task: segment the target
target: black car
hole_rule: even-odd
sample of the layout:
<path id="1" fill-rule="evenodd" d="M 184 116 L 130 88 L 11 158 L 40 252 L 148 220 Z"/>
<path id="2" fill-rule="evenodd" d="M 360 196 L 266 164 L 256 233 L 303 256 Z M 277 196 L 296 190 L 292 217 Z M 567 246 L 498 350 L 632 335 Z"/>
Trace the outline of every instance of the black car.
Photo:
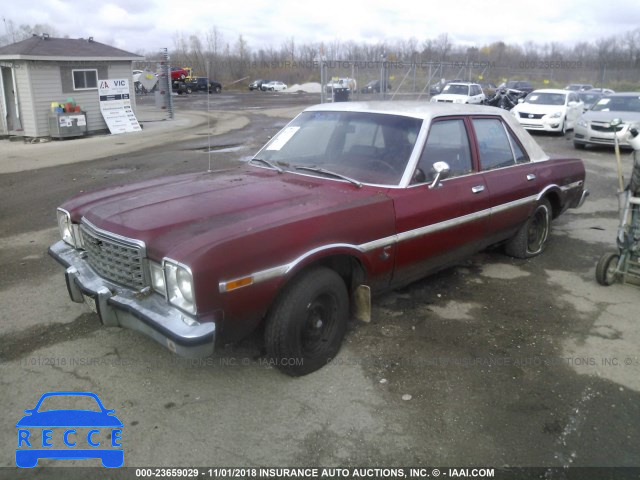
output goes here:
<path id="1" fill-rule="evenodd" d="M 361 93 L 380 93 L 381 89 L 381 84 L 380 80 L 373 80 L 368 83 L 363 87 L 360 89 Z M 386 89 L 389 90 L 391 89 L 391 86 L 388 82 L 386 85 Z"/>
<path id="2" fill-rule="evenodd" d="M 513 81 L 508 81 L 498 86 L 498 89 L 518 90 L 518 91 L 527 93 L 531 93 L 534 89 L 533 85 L 528 81 L 515 81 L 511 80 Z"/>
<path id="3" fill-rule="evenodd" d="M 257 90 L 262 90 L 262 85 L 267 83 L 270 81 L 262 79 L 257 79 L 250 83 L 248 87 L 250 91 Z"/>
<path id="4" fill-rule="evenodd" d="M 199 77 L 186 84 L 187 88 L 192 92 L 187 92 L 189 93 L 199 91 L 208 91 L 208 93 L 220 93 L 222 89 L 222 84 L 213 80 L 209 80 L 205 77 Z"/>

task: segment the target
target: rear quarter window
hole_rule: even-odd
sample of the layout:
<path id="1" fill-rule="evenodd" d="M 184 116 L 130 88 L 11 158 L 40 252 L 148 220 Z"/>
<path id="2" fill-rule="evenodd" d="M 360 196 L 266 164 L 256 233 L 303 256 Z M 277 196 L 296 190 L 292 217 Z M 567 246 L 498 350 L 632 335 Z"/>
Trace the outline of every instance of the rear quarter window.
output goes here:
<path id="1" fill-rule="evenodd" d="M 513 139 L 509 139 L 507 132 L 503 124 L 499 119 L 491 118 L 486 118 L 482 119 L 476 118 L 472 120 L 478 144 L 481 170 L 485 171 L 510 166 L 516 163 L 512 146 Z"/>

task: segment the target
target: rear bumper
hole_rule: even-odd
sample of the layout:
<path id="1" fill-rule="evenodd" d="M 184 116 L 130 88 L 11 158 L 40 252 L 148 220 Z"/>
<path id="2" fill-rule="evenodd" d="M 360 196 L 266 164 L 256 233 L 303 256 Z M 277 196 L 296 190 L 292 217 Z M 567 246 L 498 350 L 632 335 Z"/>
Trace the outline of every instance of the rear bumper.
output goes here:
<path id="1" fill-rule="evenodd" d="M 87 298 L 91 307 L 93 302 L 101 322 L 106 326 L 118 326 L 136 330 L 148 336 L 180 356 L 191 358 L 201 358 L 213 354 L 216 335 L 216 322 L 201 323 L 172 306 L 162 297 L 155 293 L 144 295 L 139 292 L 123 287 L 98 276 L 81 257 L 81 253 L 60 240 L 49 248 L 49 254 L 66 268 L 65 275 L 69 296 L 74 302 L 83 303 Z"/>
<path id="2" fill-rule="evenodd" d="M 587 189 L 583 189 L 581 194 L 580 195 L 575 197 L 574 201 L 569 205 L 569 208 L 579 208 L 583 205 L 590 193 Z"/>

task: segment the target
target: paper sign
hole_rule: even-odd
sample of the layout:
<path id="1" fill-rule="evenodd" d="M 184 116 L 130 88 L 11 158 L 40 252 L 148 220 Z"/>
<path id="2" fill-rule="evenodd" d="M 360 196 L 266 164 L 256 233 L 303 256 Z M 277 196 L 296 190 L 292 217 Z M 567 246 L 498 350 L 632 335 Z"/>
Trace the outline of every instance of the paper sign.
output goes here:
<path id="1" fill-rule="evenodd" d="M 296 126 L 297 127 L 288 127 L 281 131 L 273 141 L 265 150 L 274 150 L 279 151 L 297 132 L 301 128 Z"/>
<path id="2" fill-rule="evenodd" d="M 114 80 L 111 79 L 107 80 L 99 80 L 99 91 L 100 109 L 111 134 L 117 134 L 142 130 L 133 112 L 131 104 L 129 85 L 128 79 L 120 79 Z"/>

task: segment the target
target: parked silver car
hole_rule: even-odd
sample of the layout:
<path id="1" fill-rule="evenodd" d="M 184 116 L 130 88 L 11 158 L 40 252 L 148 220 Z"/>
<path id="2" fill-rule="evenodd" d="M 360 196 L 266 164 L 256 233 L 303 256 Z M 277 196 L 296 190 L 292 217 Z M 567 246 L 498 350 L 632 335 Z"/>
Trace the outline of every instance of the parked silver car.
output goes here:
<path id="1" fill-rule="evenodd" d="M 595 104 L 592 109 L 584 113 L 575 123 L 574 146 L 580 149 L 588 145 L 613 145 L 615 132 L 619 132 L 628 129 L 630 124 L 640 124 L 640 92 L 626 92 L 612 94 L 604 97 Z M 610 124 L 613 119 L 621 119 L 622 123 L 616 126 L 614 131 Z M 620 140 L 620 146 L 629 146 L 624 140 Z M 619 140 L 624 135 L 618 135 Z"/>

